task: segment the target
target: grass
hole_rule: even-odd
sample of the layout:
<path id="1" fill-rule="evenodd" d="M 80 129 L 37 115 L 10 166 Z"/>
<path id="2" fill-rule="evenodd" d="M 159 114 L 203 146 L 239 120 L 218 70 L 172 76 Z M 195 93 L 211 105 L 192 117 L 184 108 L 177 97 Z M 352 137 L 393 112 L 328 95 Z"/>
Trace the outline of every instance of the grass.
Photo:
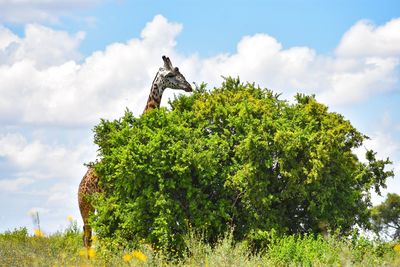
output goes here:
<path id="1" fill-rule="evenodd" d="M 254 254 L 247 242 L 234 242 L 230 232 L 221 237 L 217 243 L 212 246 L 201 241 L 201 237 L 195 234 L 188 234 L 186 238 L 187 250 L 182 258 L 176 259 L 167 258 L 162 252 L 156 252 L 148 245 L 144 244 L 138 245 L 135 250 L 128 250 L 113 243 L 95 240 L 93 248 L 88 251 L 82 247 L 82 235 L 74 223 L 64 231 L 47 236 L 37 230 L 33 236 L 29 235 L 25 228 L 18 229 L 0 234 L 0 266 L 364 266 L 400 266 L 400 245 L 393 242 L 384 242 L 372 241 L 361 237 L 350 239 L 343 239 L 336 237 L 324 238 L 320 236 L 307 235 L 303 236 L 287 236 L 279 237 L 273 236 L 269 238 L 267 248 Z"/>

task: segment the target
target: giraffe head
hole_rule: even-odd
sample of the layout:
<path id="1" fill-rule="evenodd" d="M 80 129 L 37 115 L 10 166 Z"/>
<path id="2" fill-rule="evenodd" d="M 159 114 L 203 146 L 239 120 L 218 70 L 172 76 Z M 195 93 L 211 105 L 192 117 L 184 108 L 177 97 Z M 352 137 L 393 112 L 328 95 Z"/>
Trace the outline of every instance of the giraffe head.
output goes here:
<path id="1" fill-rule="evenodd" d="M 173 66 L 169 58 L 170 57 L 162 56 L 162 58 L 164 62 L 164 67 L 160 68 L 159 71 L 159 75 L 160 79 L 158 81 L 158 86 L 159 86 L 163 89 L 168 88 L 175 89 L 179 89 L 183 90 L 187 92 L 192 92 L 193 90 L 190 84 L 186 81 L 185 77 L 181 74 L 178 68 L 179 67 L 173 67 Z"/>

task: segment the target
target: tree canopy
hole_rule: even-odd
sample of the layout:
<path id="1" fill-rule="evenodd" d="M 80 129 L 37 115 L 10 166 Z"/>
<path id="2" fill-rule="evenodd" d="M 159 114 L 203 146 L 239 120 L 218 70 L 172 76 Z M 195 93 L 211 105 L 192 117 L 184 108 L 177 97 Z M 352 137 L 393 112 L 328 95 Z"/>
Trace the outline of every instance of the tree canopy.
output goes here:
<path id="1" fill-rule="evenodd" d="M 183 246 L 182 236 L 191 228 L 203 231 L 206 239 L 212 241 L 232 226 L 236 240 L 249 239 L 256 241 L 273 229 L 276 233 L 314 233 L 322 231 L 326 228 L 346 233 L 356 226 L 365 226 L 369 221 L 370 189 L 378 190 L 393 173 L 384 169 L 390 160 L 377 160 L 373 151 L 366 151 L 366 162 L 360 161 L 353 152 L 367 137 L 360 133 L 342 115 L 332 112 L 312 96 L 297 94 L 294 104 L 280 99 L 279 95 L 250 83 L 241 83 L 239 79 L 227 78 L 221 87 L 209 91 L 201 84 L 191 96 L 179 96 L 170 102 L 171 110 L 163 108 L 150 111 L 136 119 L 128 109 L 120 119 L 112 121 L 103 120 L 95 128 L 95 142 L 99 147 L 99 160 L 95 167 L 104 192 L 97 197 L 95 203 L 98 212 L 93 223 L 100 237 L 137 241 L 144 240 L 160 248 L 179 249 Z"/>
<path id="2" fill-rule="evenodd" d="M 389 237 L 393 239 L 400 239 L 400 195 L 393 193 L 388 193 L 385 201 L 382 203 L 376 206 L 371 209 L 371 218 L 373 229 L 378 235 L 378 236 L 382 236 Z"/>

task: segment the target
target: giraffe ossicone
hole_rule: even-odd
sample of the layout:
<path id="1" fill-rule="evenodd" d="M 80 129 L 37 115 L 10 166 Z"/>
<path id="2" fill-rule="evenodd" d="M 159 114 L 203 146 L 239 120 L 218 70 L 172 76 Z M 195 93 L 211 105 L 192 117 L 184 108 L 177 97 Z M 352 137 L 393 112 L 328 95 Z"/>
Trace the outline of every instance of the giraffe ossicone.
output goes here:
<path id="1" fill-rule="evenodd" d="M 162 57 L 164 63 L 163 67 L 160 67 L 152 83 L 150 93 L 143 113 L 155 108 L 159 108 L 164 90 L 168 88 L 187 91 L 185 92 L 192 92 L 193 90 L 190 84 L 187 82 L 185 77 L 180 73 L 179 68 L 173 66 L 169 57 L 163 56 Z M 78 199 L 79 207 L 83 221 L 83 230 L 84 234 L 83 238 L 84 246 L 88 249 L 91 245 L 92 230 L 89 222 L 89 217 L 95 210 L 93 206 L 90 202 L 90 195 L 100 192 L 102 191 L 98 183 L 99 179 L 94 170 L 93 167 L 89 167 L 86 173 L 80 183 L 78 193 Z"/>

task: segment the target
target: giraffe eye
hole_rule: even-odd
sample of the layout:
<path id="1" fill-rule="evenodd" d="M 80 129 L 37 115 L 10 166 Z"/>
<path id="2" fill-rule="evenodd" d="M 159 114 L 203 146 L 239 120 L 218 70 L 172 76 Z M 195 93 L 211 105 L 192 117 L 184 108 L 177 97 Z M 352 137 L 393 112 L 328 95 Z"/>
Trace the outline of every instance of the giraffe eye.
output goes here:
<path id="1" fill-rule="evenodd" d="M 179 71 L 178 67 L 175 67 L 174 70 L 175 72 L 179 72 Z"/>

